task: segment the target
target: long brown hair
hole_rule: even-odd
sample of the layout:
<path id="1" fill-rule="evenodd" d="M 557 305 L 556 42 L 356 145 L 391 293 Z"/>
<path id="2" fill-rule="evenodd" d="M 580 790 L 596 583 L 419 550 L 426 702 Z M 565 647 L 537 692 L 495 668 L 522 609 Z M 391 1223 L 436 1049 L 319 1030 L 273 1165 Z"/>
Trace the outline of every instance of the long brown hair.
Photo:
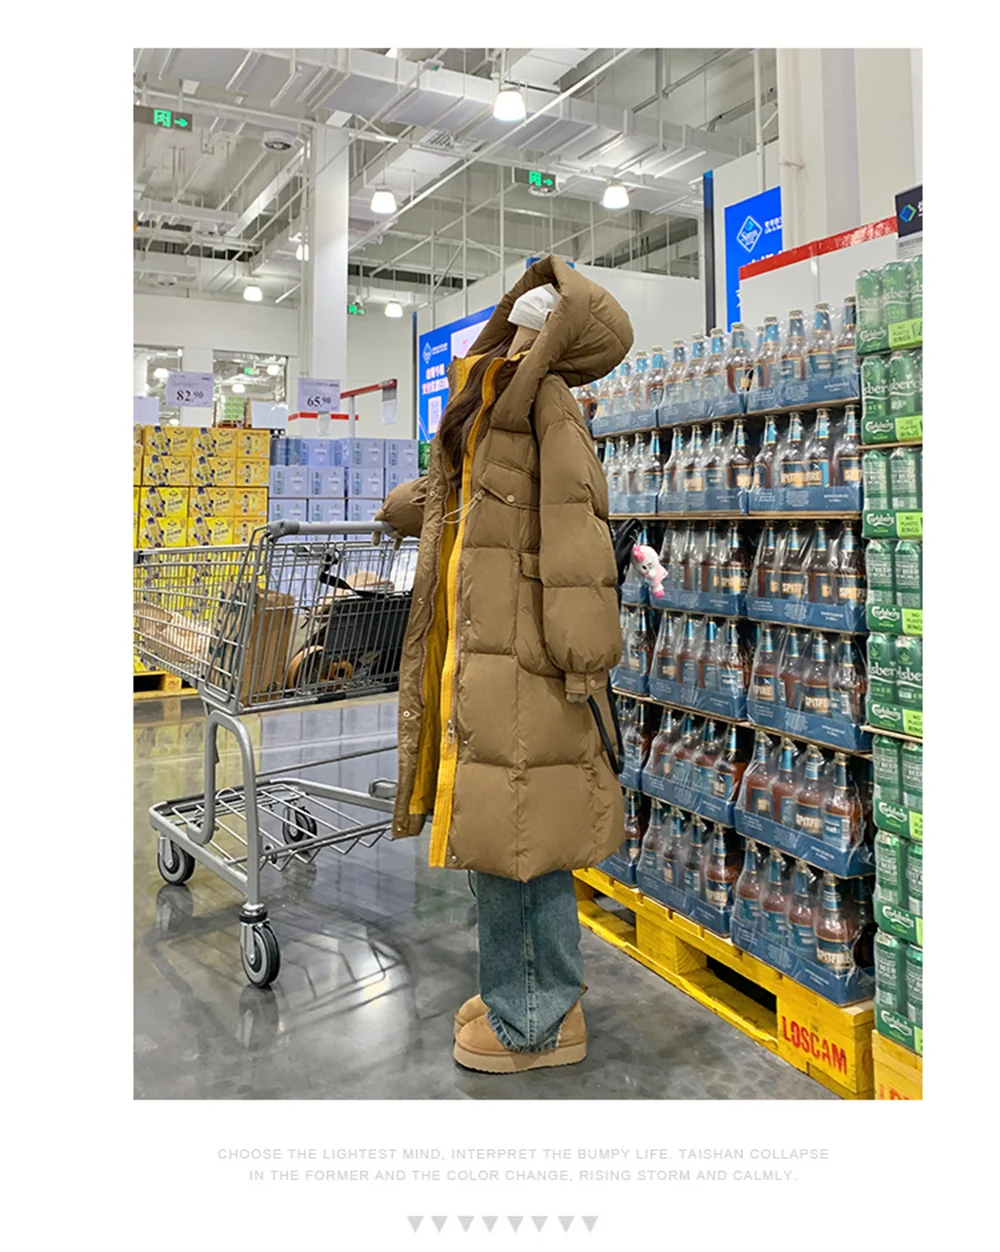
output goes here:
<path id="1" fill-rule="evenodd" d="M 450 482 L 454 487 L 460 483 L 465 450 L 474 416 L 481 402 L 483 380 L 490 363 L 498 358 L 505 356 L 512 342 L 515 327 L 511 327 L 511 334 L 503 341 L 480 357 L 472 366 L 464 386 L 449 402 L 442 417 L 437 437 L 441 440 Z"/>

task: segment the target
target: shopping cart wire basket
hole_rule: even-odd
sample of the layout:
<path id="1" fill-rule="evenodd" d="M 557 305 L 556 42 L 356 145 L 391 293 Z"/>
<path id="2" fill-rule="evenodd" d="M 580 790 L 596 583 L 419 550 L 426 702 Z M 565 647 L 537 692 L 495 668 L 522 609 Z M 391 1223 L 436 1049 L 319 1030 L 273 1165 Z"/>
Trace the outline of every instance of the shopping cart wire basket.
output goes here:
<path id="1" fill-rule="evenodd" d="M 157 867 L 167 883 L 184 883 L 200 862 L 246 896 L 241 913 L 241 956 L 248 979 L 257 986 L 269 986 L 280 969 L 280 951 L 261 896 L 261 871 L 268 865 L 283 871 L 293 862 L 311 862 L 324 847 L 343 853 L 376 843 L 389 829 L 396 782 L 380 778 L 364 794 L 309 779 L 257 772 L 254 748 L 241 716 L 266 710 L 284 709 L 395 691 L 416 565 L 417 544 L 380 542 L 386 527 L 379 523 L 312 524 L 283 521 L 264 525 L 240 547 L 138 550 L 134 559 L 134 648 L 146 665 L 176 673 L 197 689 L 206 710 L 204 794 L 154 804 L 149 815 L 158 837 Z M 218 731 L 232 733 L 241 755 L 241 786 L 217 787 Z"/>

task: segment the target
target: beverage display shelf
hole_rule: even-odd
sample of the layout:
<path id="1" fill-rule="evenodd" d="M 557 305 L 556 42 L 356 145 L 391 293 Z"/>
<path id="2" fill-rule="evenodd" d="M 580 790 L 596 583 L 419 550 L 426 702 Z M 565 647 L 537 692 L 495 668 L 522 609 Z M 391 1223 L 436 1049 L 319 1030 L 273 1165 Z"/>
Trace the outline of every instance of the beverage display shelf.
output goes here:
<path id="1" fill-rule="evenodd" d="M 751 511 L 745 515 L 748 519 L 775 520 L 859 520 L 862 516 L 861 511 L 823 510 L 804 509 L 787 511 Z"/>
<path id="2" fill-rule="evenodd" d="M 877 886 L 872 900 L 878 928 L 898 938 L 922 948 L 924 944 L 922 915 L 916 914 L 900 905 L 884 901 L 881 897 Z"/>
<path id="3" fill-rule="evenodd" d="M 897 804 L 883 798 L 879 793 L 879 785 L 875 784 L 872 813 L 874 823 L 877 829 L 916 842 L 923 842 L 922 827 L 923 814 L 908 807 L 904 804 Z"/>
<path id="4" fill-rule="evenodd" d="M 836 973 L 820 963 L 798 954 L 734 916 L 731 920 L 730 933 L 734 944 L 785 976 L 809 988 L 832 1003 L 842 1005 L 871 1002 L 874 990 L 874 969 L 855 967 L 843 974 Z"/>
<path id="5" fill-rule="evenodd" d="M 813 601 L 747 595 L 747 620 L 788 626 L 841 635 L 864 635 L 869 632 L 865 622 L 864 606 L 849 602 L 841 604 L 824 604 Z"/>
<path id="6" fill-rule="evenodd" d="M 748 410 L 743 416 L 747 418 L 765 418 L 771 416 L 784 416 L 794 413 L 806 413 L 815 412 L 821 409 L 844 408 L 850 406 L 861 406 L 861 398 L 859 394 L 851 397 L 836 398 L 787 406 Z"/>
<path id="7" fill-rule="evenodd" d="M 823 409 L 844 408 L 850 406 L 860 406 L 862 402 L 860 395 L 847 398 L 843 398 L 749 411 L 711 416 L 687 417 L 672 421 L 661 421 L 657 423 L 634 426 L 612 431 L 590 431 L 595 442 L 623 436 L 700 425 L 708 425 L 714 422 L 726 423 L 741 420 L 750 423 L 765 420 L 769 417 L 786 416 L 792 413 L 811 413 Z"/>
<path id="8" fill-rule="evenodd" d="M 871 843 L 862 842 L 846 849 L 836 847 L 819 836 L 809 835 L 742 808 L 737 804 L 734 808 L 734 823 L 737 833 L 760 844 L 777 849 L 822 871 L 828 871 L 843 879 L 855 877 L 872 877 L 876 871 Z"/>
<path id="9" fill-rule="evenodd" d="M 733 620 L 738 621 L 749 620 L 746 614 L 722 613 L 710 608 L 704 608 L 697 606 L 686 608 L 677 605 L 663 604 L 659 602 L 651 602 L 646 606 L 654 611 L 665 612 L 684 613 L 691 615 L 721 620 Z"/>
<path id="10" fill-rule="evenodd" d="M 669 780 L 658 779 L 649 773 L 648 763 L 640 773 L 640 781 L 637 789 L 645 798 L 659 800 L 664 806 L 676 808 L 692 816 L 698 816 L 719 826 L 734 831 L 733 801 L 728 802 L 685 788 L 670 785 Z"/>
<path id="11" fill-rule="evenodd" d="M 876 509 L 866 508 L 863 514 L 862 537 L 866 539 L 879 538 L 891 538 L 921 540 L 923 536 L 923 510 L 904 511 L 893 509 Z"/>
<path id="12" fill-rule="evenodd" d="M 886 736 L 906 742 L 923 744 L 923 736 L 912 735 L 885 728 L 886 727 L 866 724 L 863 729 L 874 734 Z"/>
<path id="13" fill-rule="evenodd" d="M 904 608 L 900 606 L 875 604 L 868 602 L 866 606 L 866 619 L 869 630 L 875 632 L 922 637 L 922 608 Z"/>
<path id="14" fill-rule="evenodd" d="M 889 450 L 901 447 L 921 447 L 924 441 L 920 439 L 880 443 L 864 443 L 861 445 L 864 450 Z"/>
<path id="15" fill-rule="evenodd" d="M 780 737 L 785 736 L 829 748 L 868 754 L 871 750 L 871 738 L 858 723 L 832 715 L 823 716 L 748 696 L 747 703 L 747 715 L 753 725 Z"/>
<path id="16" fill-rule="evenodd" d="M 732 942 L 634 888 L 627 888 L 595 868 L 575 871 L 580 922 L 590 931 L 653 971 L 756 1042 L 842 1098 L 871 1099 L 874 1094 L 871 1056 L 875 1006 L 871 1000 L 840 1007 L 734 946 Z M 709 959 L 718 962 L 775 998 L 773 1007 L 747 995 L 720 979 L 709 966 Z M 632 915 L 628 917 L 601 904 L 598 897 L 605 897 Z"/>
<path id="17" fill-rule="evenodd" d="M 674 512 L 650 513 L 628 512 L 608 512 L 609 520 L 652 520 L 668 522 L 674 520 L 680 521 L 687 520 L 747 520 L 748 514 L 737 511 L 697 511 L 683 512 Z"/>
<path id="18" fill-rule="evenodd" d="M 859 520 L 863 515 L 858 511 L 838 511 L 799 510 L 795 511 L 764 511 L 747 513 L 735 511 L 681 511 L 652 513 L 626 512 L 608 512 L 609 520 L 653 520 L 658 521 L 717 520 Z"/>
<path id="19" fill-rule="evenodd" d="M 610 438 L 617 438 L 630 435 L 647 433 L 651 433 L 662 428 L 654 424 L 631 427 L 623 430 L 608 432 L 591 433 L 595 442 L 602 442 Z"/>
<path id="20" fill-rule="evenodd" d="M 771 736 L 790 739 L 797 743 L 810 744 L 830 750 L 837 751 L 866 760 L 872 760 L 872 754 L 870 749 L 847 747 L 841 744 L 833 744 L 817 738 L 812 738 L 785 730 L 781 730 L 750 720 L 747 724 L 753 730 L 761 730 Z M 870 727 L 862 727 L 863 730 L 870 730 Z M 880 730 L 878 733 L 887 733 Z"/>
<path id="21" fill-rule="evenodd" d="M 749 727 L 750 723 L 745 720 L 741 720 L 690 706 L 669 702 L 646 695 L 637 695 L 627 690 L 617 687 L 612 687 L 614 694 L 623 696 L 641 702 L 696 715 L 703 718 L 710 719 L 741 727 Z"/>
<path id="22" fill-rule="evenodd" d="M 877 1005 L 876 1012 L 875 1033 L 872 1038 L 872 1053 L 875 1077 L 876 1099 L 922 1099 L 922 1060 L 923 1030 L 897 1012 Z"/>

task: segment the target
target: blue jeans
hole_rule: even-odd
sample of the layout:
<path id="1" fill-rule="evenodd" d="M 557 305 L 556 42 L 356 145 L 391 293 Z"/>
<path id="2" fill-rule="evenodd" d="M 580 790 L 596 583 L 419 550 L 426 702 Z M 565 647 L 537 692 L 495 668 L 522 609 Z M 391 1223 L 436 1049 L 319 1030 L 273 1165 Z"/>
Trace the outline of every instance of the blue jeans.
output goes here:
<path id="1" fill-rule="evenodd" d="M 554 1048 L 563 1018 L 580 997 L 583 989 L 583 962 L 579 947 L 580 931 L 573 875 L 568 871 L 555 871 L 526 882 L 476 872 L 479 957 L 479 992 L 489 1008 L 488 1020 L 498 1039 L 508 1049 L 521 1052 L 540 1052 Z"/>

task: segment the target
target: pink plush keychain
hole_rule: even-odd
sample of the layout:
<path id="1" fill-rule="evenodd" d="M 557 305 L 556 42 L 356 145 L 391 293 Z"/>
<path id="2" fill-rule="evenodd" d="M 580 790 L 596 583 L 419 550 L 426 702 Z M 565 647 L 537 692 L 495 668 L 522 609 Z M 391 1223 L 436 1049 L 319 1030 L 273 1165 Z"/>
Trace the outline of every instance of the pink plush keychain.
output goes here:
<path id="1" fill-rule="evenodd" d="M 663 584 L 667 577 L 667 570 L 660 562 L 656 549 L 642 544 L 634 544 L 632 551 L 632 560 L 642 577 L 649 587 L 651 597 L 656 600 L 664 599 L 665 595 Z"/>

